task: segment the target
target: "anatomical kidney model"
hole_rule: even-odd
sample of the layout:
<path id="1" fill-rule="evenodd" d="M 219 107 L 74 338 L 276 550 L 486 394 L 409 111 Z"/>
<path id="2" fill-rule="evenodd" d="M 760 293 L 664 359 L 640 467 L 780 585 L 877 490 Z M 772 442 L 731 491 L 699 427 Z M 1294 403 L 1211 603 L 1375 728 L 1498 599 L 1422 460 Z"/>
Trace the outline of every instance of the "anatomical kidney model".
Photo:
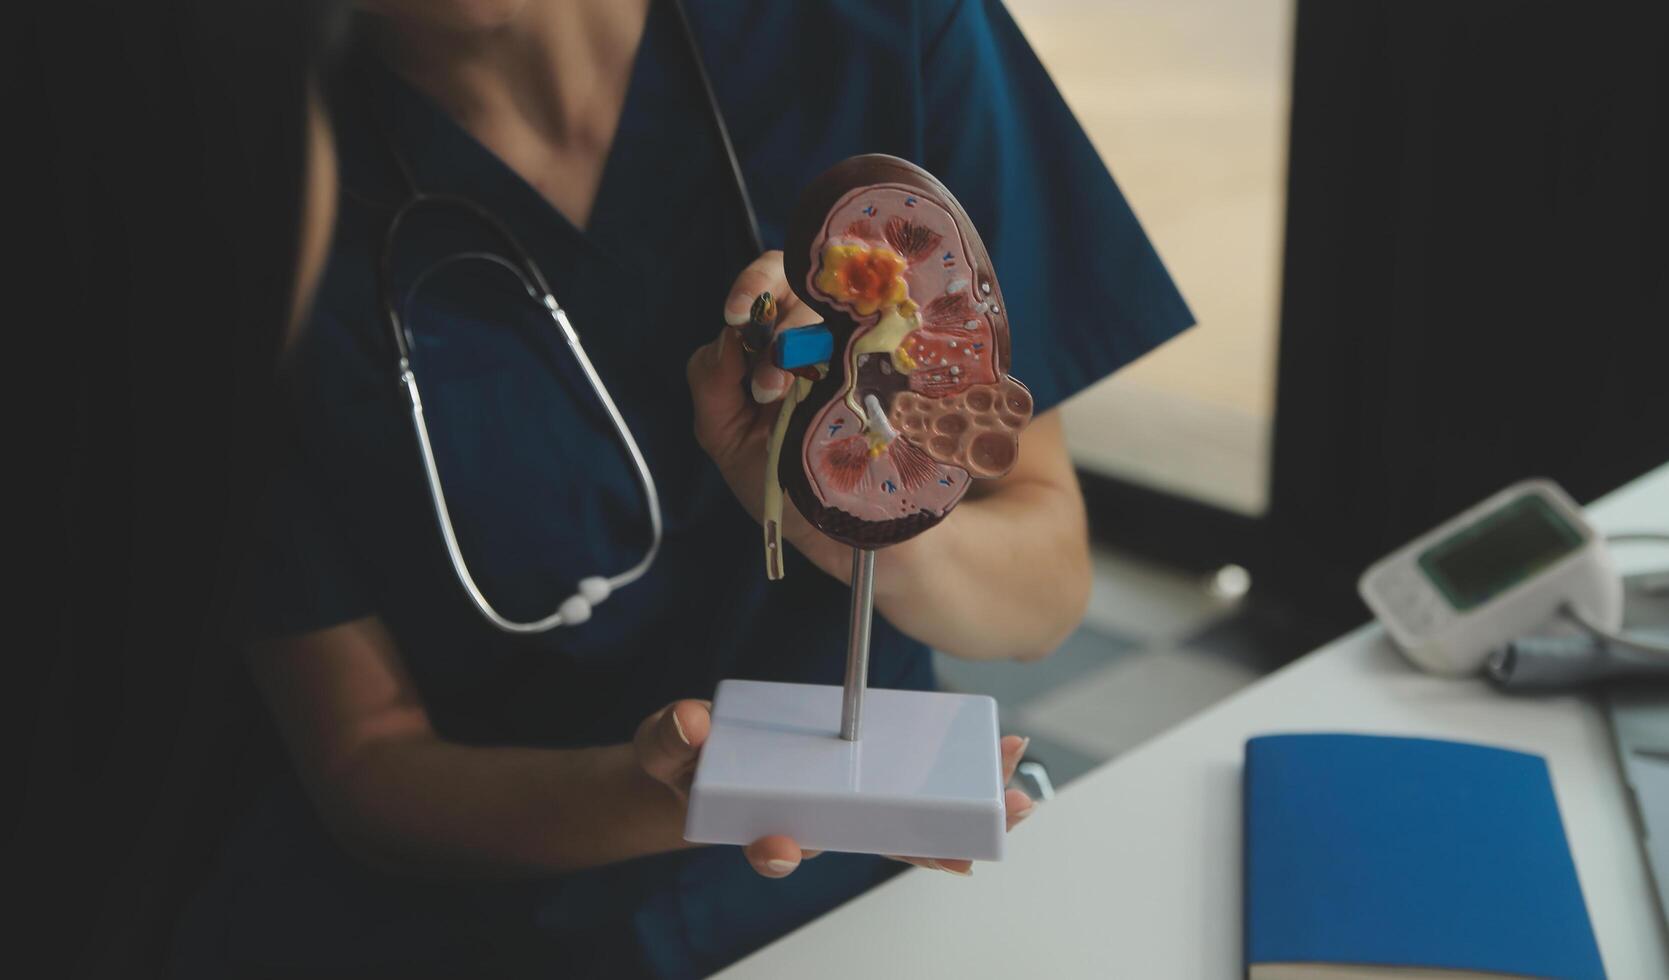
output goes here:
<path id="1" fill-rule="evenodd" d="M 796 374 L 769 440 L 764 519 L 768 575 L 781 577 L 783 487 L 812 526 L 854 549 L 846 674 L 842 687 L 725 679 L 715 691 L 709 731 L 689 793 L 684 837 L 702 843 L 745 844 L 771 834 L 786 834 L 808 849 L 998 861 L 1004 850 L 1005 815 L 996 705 L 990 697 L 945 692 L 877 690 L 866 695 L 876 549 L 909 539 L 941 521 L 967 491 L 970 479 L 999 477 L 1012 467 L 1034 404 L 1025 387 L 1007 376 L 1010 357 L 1006 310 L 986 249 L 956 200 L 933 176 L 901 159 L 874 155 L 851 158 L 821 175 L 803 194 L 790 225 L 784 265 L 792 288 L 825 322 L 769 336 L 776 306 L 762 294 L 742 343 L 757 353 L 768 345 L 776 365 Z"/>
<path id="2" fill-rule="evenodd" d="M 785 256 L 787 279 L 800 298 L 824 317 L 823 328 L 832 336 L 832 354 L 825 366 L 782 361 L 793 345 L 778 343 L 778 362 L 799 373 L 773 439 L 767 477 L 767 559 L 772 577 L 780 576 L 779 487 L 784 487 L 804 517 L 824 534 L 856 548 L 872 549 L 904 541 L 939 523 L 965 494 L 971 479 L 1001 477 L 1016 463 L 1020 432 L 1030 420 L 1033 399 L 1022 384 L 1009 376 L 1010 342 L 1006 307 L 985 246 L 956 199 L 934 176 L 906 161 L 882 154 L 849 158 L 822 174 L 803 192 L 790 225 Z"/>

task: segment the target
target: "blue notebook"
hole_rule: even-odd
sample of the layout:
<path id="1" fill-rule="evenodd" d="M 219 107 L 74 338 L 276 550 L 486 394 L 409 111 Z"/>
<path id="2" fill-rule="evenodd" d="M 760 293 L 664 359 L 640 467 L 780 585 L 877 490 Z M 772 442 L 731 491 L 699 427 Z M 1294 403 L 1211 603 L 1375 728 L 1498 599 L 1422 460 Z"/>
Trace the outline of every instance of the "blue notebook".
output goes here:
<path id="1" fill-rule="evenodd" d="M 1544 759 L 1520 752 L 1438 740 L 1339 734 L 1267 735 L 1247 742 L 1244 779 L 1245 865 L 1245 953 L 1249 980 L 1296 980 L 1300 978 L 1460 978 L 1501 976 L 1600 980 L 1604 973 Z"/>

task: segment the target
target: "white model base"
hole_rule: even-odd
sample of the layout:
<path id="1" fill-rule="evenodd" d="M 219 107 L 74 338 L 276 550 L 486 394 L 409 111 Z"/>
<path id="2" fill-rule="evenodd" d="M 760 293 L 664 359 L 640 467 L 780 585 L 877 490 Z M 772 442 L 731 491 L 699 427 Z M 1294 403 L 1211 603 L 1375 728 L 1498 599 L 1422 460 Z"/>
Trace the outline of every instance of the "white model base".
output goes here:
<path id="1" fill-rule="evenodd" d="M 714 701 L 711 734 L 702 749 L 689 800 L 684 837 L 691 842 L 744 845 L 771 834 L 787 834 L 805 849 L 989 861 L 1002 859 L 1006 823 L 996 706 L 990 697 L 946 693 L 869 689 L 862 704 L 860 740 L 851 743 L 838 737 L 843 689 L 833 686 L 726 680 L 719 684 Z"/>

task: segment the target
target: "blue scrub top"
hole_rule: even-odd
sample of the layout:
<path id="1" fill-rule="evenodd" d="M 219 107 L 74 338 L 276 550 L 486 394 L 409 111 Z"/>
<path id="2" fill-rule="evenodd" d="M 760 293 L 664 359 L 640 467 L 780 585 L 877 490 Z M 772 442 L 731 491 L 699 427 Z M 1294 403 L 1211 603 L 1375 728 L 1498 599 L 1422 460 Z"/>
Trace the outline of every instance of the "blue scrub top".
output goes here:
<path id="1" fill-rule="evenodd" d="M 292 635 L 375 614 L 387 623 L 442 735 L 466 743 L 582 746 L 627 741 L 642 718 L 675 698 L 708 698 L 722 677 L 840 683 L 848 590 L 793 555 L 785 582 L 764 580 L 759 532 L 693 438 L 684 367 L 691 350 L 715 337 L 729 283 L 752 257 L 742 215 L 673 13 L 655 3 L 588 227 L 580 230 L 435 105 L 363 54 L 353 56 L 333 97 L 343 190 L 334 249 L 294 370 L 294 445 L 273 490 L 245 613 L 251 634 Z M 691 0 L 689 14 L 754 198 L 767 247 L 779 247 L 799 190 L 822 170 L 853 153 L 888 152 L 919 162 L 953 190 L 986 240 L 1011 312 L 1014 374 L 1032 389 L 1040 413 L 1182 330 L 1192 318 L 1125 201 L 1006 11 L 994 0 L 794 2 Z M 504 221 L 541 266 L 641 445 L 660 488 L 666 523 L 665 547 L 649 575 L 599 606 L 589 623 L 530 637 L 506 636 L 481 619 L 456 581 L 437 530 L 374 283 L 386 219 L 407 194 L 385 141 L 394 141 L 424 191 L 468 196 Z M 861 856 L 825 855 L 782 882 L 757 878 L 735 848 L 704 848 L 516 886 L 416 885 L 361 869 L 327 840 L 292 779 L 282 780 L 236 835 L 213 893 L 192 915 L 237 961 L 278 969 L 331 964 L 410 972 L 419 964 L 504 963 L 506 972 L 682 976 L 709 973 L 882 879 L 894 865 Z M 407 307 L 416 370 L 455 528 L 478 581 L 499 610 L 514 618 L 543 617 L 586 576 L 617 573 L 640 559 L 649 534 L 635 474 L 562 341 L 505 274 L 478 263 L 449 266 L 426 279 Z M 403 236 L 395 264 L 401 295 L 436 260 L 489 243 L 474 224 L 455 215 L 419 221 Z M 869 671 L 876 687 L 929 688 L 933 681 L 927 649 L 878 618 Z"/>

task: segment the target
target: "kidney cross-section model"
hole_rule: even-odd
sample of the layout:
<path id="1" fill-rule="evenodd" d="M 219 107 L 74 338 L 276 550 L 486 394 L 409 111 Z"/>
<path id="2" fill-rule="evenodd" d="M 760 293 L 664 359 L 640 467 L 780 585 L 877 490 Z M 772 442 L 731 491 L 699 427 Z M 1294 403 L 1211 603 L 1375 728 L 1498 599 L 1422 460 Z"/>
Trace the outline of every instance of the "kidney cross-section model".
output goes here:
<path id="1" fill-rule="evenodd" d="M 951 193 L 926 171 L 898 158 L 870 155 L 850 158 L 820 176 L 804 191 L 790 226 L 784 258 L 789 284 L 821 316 L 833 342 L 828 364 L 802 370 L 771 449 L 776 478 L 803 515 L 822 532 L 854 547 L 871 549 L 904 541 L 940 522 L 967 491 L 971 480 L 1000 477 L 1016 463 L 1020 432 L 1030 420 L 1033 399 L 1023 385 L 1008 376 L 1010 349 L 1007 310 L 989 257 L 975 229 Z M 773 548 L 767 513 L 767 560 L 780 575 Z"/>

